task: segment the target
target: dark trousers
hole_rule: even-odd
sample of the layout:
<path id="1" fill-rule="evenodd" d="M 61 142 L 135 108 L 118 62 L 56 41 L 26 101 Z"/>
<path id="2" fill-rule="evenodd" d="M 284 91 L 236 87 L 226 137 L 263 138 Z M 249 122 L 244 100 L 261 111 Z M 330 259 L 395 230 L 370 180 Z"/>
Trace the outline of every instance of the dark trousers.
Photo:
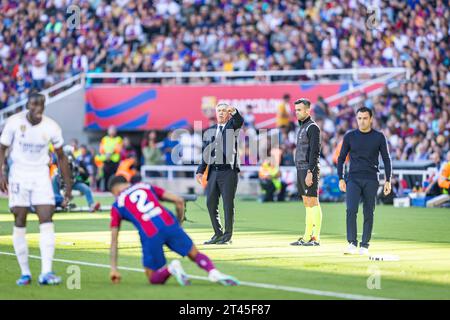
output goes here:
<path id="1" fill-rule="evenodd" d="M 263 202 L 272 202 L 273 200 L 274 194 L 276 190 L 275 186 L 271 180 L 265 179 L 261 179 L 260 182 L 261 188 L 263 189 L 264 193 Z"/>
<path id="2" fill-rule="evenodd" d="M 347 215 L 346 219 L 347 229 L 347 239 L 349 243 L 353 243 L 356 247 L 358 243 L 357 238 L 357 214 L 360 201 L 362 198 L 363 206 L 363 213 L 364 217 L 362 241 L 359 246 L 368 248 L 371 237 L 373 226 L 374 212 L 376 201 L 377 191 L 380 183 L 376 180 L 362 179 L 350 179 L 347 181 L 346 194 Z"/>
<path id="3" fill-rule="evenodd" d="M 105 191 L 111 191 L 109 190 L 108 190 L 108 186 L 109 178 L 115 174 L 118 168 L 119 163 L 108 160 L 104 162 L 104 173 Z"/>
<path id="4" fill-rule="evenodd" d="M 260 183 L 261 187 L 264 191 L 263 202 L 270 202 L 274 201 L 274 197 L 276 190 L 276 188 L 274 184 L 271 180 L 267 179 L 260 179 Z M 283 182 L 282 181 L 282 186 L 277 196 L 277 201 L 281 202 L 285 200 L 286 188 L 287 187 L 285 183 Z"/>
<path id="5" fill-rule="evenodd" d="M 234 170 L 230 169 L 222 171 L 211 169 L 209 173 L 208 183 L 206 188 L 207 206 L 214 231 L 216 236 L 223 236 L 223 239 L 230 240 L 232 236 L 235 210 L 234 201 L 238 180 L 238 173 Z M 218 207 L 219 205 L 219 197 L 222 196 L 224 213 L 225 227 L 225 233 L 223 230 L 220 220 Z"/>

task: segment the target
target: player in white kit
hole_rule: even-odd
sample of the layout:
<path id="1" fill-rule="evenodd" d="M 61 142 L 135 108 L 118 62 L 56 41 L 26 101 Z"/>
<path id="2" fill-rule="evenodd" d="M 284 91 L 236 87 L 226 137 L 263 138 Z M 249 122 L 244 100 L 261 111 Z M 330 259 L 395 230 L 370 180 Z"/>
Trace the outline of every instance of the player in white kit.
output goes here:
<path id="1" fill-rule="evenodd" d="M 9 207 L 15 218 L 15 225 L 13 231 L 13 245 L 21 270 L 21 277 L 16 281 L 19 286 L 31 284 L 31 274 L 28 262 L 28 248 L 26 240 L 26 219 L 29 208 L 33 205 L 39 218 L 40 228 L 40 246 L 42 265 L 42 271 L 37 282 L 42 285 L 53 285 L 61 283 L 61 278 L 55 275 L 52 270 L 52 263 L 55 247 L 55 236 L 52 218 L 55 206 L 55 199 L 49 172 L 49 143 L 53 144 L 66 187 L 65 194 L 65 205 L 70 201 L 72 188 L 68 161 L 62 149 L 63 143 L 61 128 L 55 121 L 43 115 L 45 102 L 45 96 L 33 92 L 29 97 L 27 104 L 28 110 L 14 115 L 8 118 L 0 138 L 0 190 L 9 194 Z M 8 178 L 6 176 L 3 169 L 6 151 L 10 147 L 10 162 Z"/>

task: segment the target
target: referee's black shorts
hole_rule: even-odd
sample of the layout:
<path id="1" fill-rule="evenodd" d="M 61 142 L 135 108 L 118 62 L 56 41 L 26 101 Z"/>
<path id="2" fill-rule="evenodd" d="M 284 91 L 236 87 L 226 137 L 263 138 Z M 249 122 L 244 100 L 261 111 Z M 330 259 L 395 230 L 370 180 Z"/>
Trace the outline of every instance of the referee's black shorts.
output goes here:
<path id="1" fill-rule="evenodd" d="M 305 182 L 306 177 L 308 169 L 301 169 L 297 168 L 297 184 L 299 195 L 302 196 L 314 197 L 318 197 L 319 178 L 320 174 L 320 169 L 316 168 L 316 169 L 312 171 L 313 177 L 313 183 L 312 185 L 308 187 Z"/>

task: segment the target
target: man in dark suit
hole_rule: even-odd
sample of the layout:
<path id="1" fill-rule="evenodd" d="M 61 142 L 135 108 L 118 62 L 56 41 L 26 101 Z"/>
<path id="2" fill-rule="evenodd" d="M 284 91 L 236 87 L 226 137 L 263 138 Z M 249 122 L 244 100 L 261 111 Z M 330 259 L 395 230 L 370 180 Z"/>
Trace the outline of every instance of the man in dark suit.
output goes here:
<path id="1" fill-rule="evenodd" d="M 207 183 L 206 187 L 207 205 L 215 235 L 209 240 L 204 244 L 231 244 L 234 218 L 234 199 L 237 187 L 238 179 L 239 166 L 238 145 L 237 147 L 239 131 L 244 122 L 243 118 L 235 108 L 225 103 L 219 103 L 216 107 L 216 112 L 217 124 L 207 129 L 204 137 L 202 161 L 197 170 L 196 175 L 197 180 L 200 184 L 205 173 L 207 176 Z M 218 208 L 220 195 L 222 196 L 225 220 L 225 231 L 224 233 L 220 220 Z"/>

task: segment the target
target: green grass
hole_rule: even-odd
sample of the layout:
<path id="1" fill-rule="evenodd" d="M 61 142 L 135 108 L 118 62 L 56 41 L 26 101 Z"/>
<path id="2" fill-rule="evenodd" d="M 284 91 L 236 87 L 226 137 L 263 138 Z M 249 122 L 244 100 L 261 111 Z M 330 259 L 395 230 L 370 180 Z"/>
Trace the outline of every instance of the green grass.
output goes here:
<path id="1" fill-rule="evenodd" d="M 449 209 L 395 208 L 387 206 L 377 206 L 371 249 L 372 254 L 394 254 L 400 257 L 400 262 L 374 262 L 360 256 L 347 257 L 342 254 L 345 245 L 345 208 L 343 204 L 323 204 L 322 243 L 321 247 L 291 247 L 288 243 L 297 239 L 304 229 L 304 208 L 300 202 L 264 204 L 248 201 L 236 201 L 235 233 L 232 246 L 206 246 L 201 244 L 212 236 L 208 213 L 192 203 L 188 204 L 188 218 L 196 222 L 183 225 L 201 251 L 209 255 L 220 270 L 233 275 L 242 281 L 395 299 L 450 299 L 450 213 Z M 81 265 L 81 290 L 69 290 L 65 283 L 57 287 L 40 287 L 35 282 L 30 287 L 20 288 L 14 284 L 20 272 L 15 256 L 0 255 L 0 299 L 334 299 L 330 297 L 247 286 L 225 287 L 205 281 L 194 279 L 192 287 L 180 287 L 173 278 L 164 286 L 150 286 L 141 272 L 121 271 L 123 279 L 121 285 L 113 285 L 108 281 L 109 269 Z M 57 236 L 57 245 L 55 258 L 103 264 L 109 264 L 109 213 L 60 213 L 55 216 Z M 140 245 L 136 231 L 126 222 L 121 231 L 119 264 L 124 267 L 141 268 Z M 0 202 L 0 232 L 0 252 L 13 252 L 11 237 L 13 222 L 12 215 L 8 213 L 6 199 Z M 38 241 L 38 224 L 34 215 L 29 215 L 28 236 L 30 255 L 40 255 Z M 381 276 L 381 289 L 367 289 L 367 281 L 375 269 Z M 189 274 L 205 276 L 205 272 L 186 259 L 181 261 Z M 71 276 L 67 273 L 68 263 L 54 262 L 54 270 L 66 280 Z M 30 259 L 30 264 L 35 280 L 40 271 L 40 260 Z M 204 209 L 204 197 L 196 202 Z M 167 251 L 168 261 L 177 256 Z M 362 222 L 362 213 L 359 218 L 359 229 Z"/>

